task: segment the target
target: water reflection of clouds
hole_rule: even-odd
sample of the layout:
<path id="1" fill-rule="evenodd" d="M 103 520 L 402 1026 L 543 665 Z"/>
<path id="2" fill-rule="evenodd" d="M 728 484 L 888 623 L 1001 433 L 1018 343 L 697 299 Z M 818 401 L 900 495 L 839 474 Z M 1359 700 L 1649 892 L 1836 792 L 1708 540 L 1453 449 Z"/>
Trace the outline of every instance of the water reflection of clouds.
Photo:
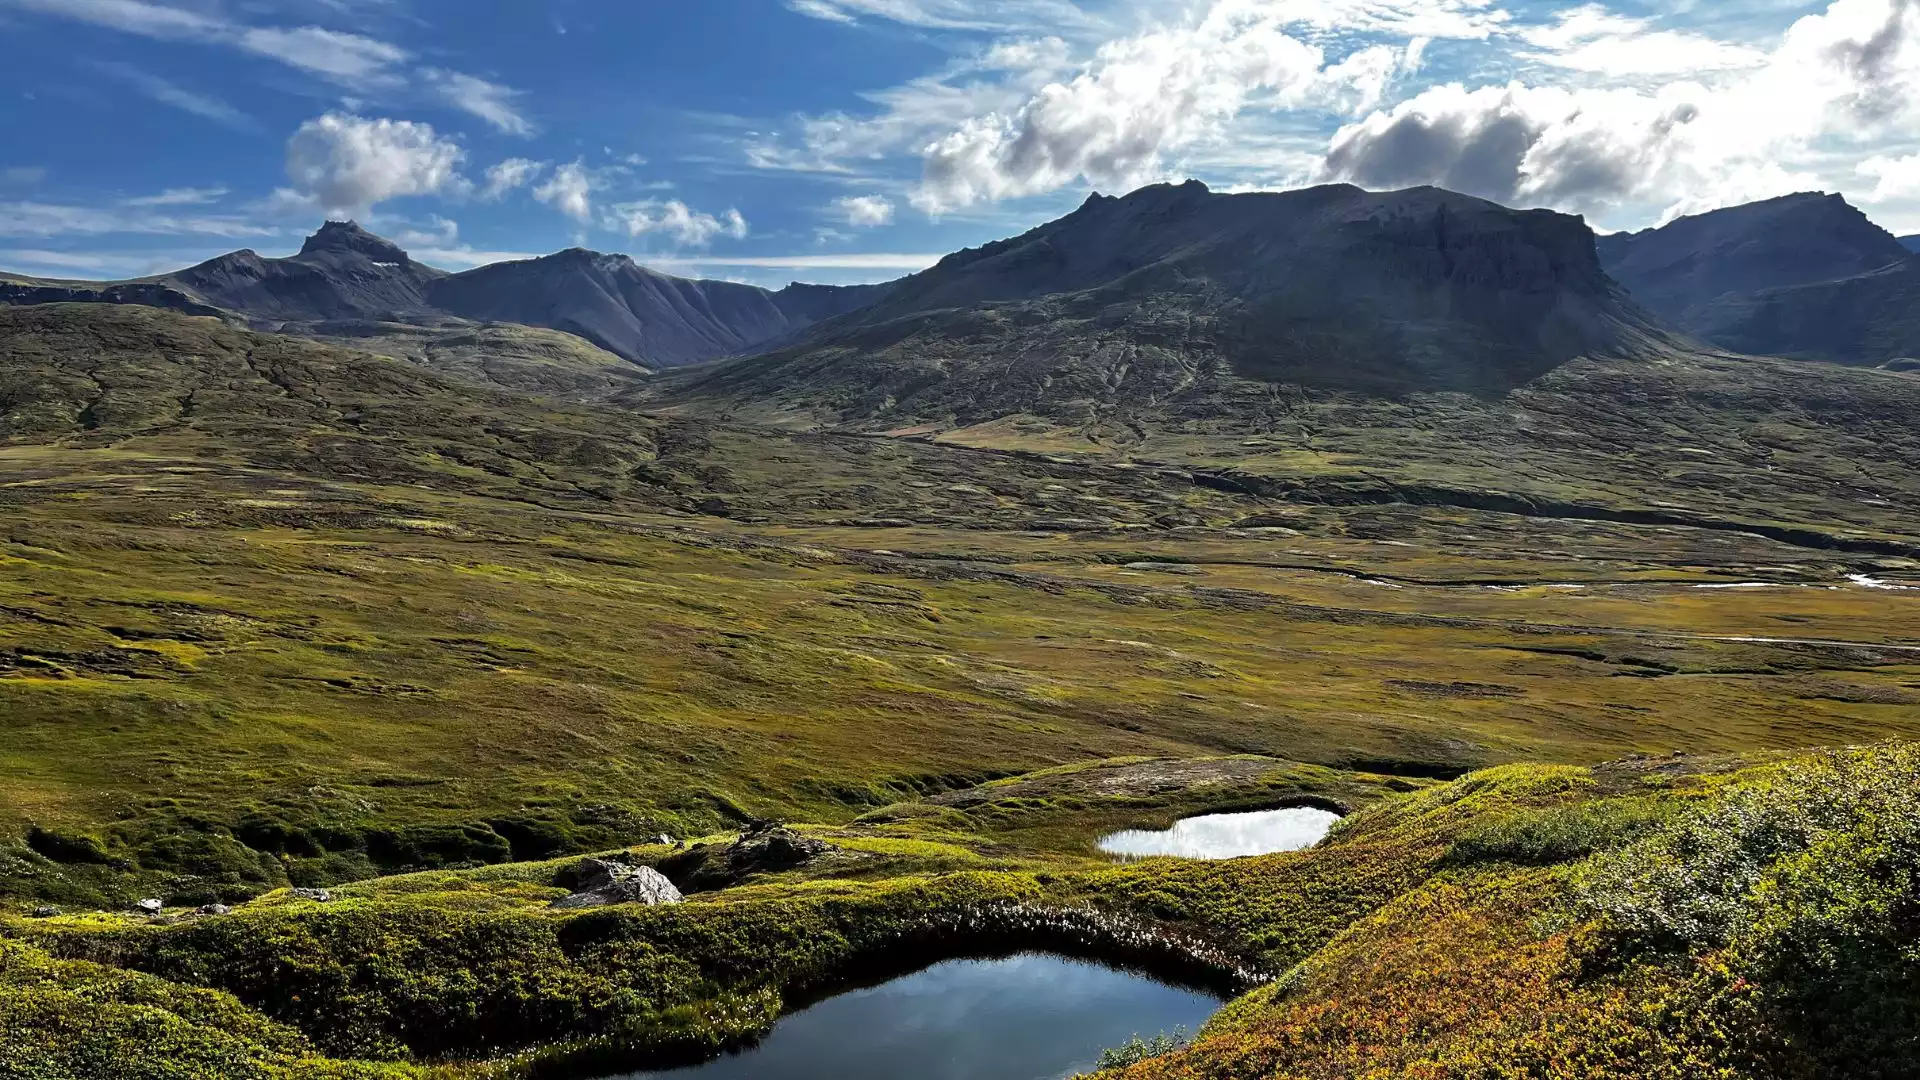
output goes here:
<path id="1" fill-rule="evenodd" d="M 1089 1070 L 1104 1047 L 1179 1027 L 1196 1030 L 1219 1006 L 1212 998 L 1092 964 L 1035 953 L 998 960 L 947 962 L 880 986 L 839 995 L 783 1020 L 758 1048 L 687 1069 L 638 1075 L 631 1080 L 887 1080 L 1057 1080 Z"/>
<path id="2" fill-rule="evenodd" d="M 1200 859 L 1224 859 L 1304 849 L 1323 840 L 1340 815 L 1308 806 L 1280 810 L 1208 815 L 1184 819 L 1165 831 L 1129 830 L 1112 834 L 1100 840 L 1099 848 L 1108 853 L 1132 857 L 1171 856 Z"/>

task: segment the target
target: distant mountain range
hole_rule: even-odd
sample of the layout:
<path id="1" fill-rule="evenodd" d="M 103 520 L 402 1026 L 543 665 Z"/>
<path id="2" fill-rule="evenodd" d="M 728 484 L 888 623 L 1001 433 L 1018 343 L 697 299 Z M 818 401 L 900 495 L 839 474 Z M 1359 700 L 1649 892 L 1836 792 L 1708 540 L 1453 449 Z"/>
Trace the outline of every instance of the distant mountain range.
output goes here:
<path id="1" fill-rule="evenodd" d="M 1091 198 L 1076 212 L 1011 239 L 956 253 L 926 271 L 887 285 L 759 287 L 662 275 L 623 257 L 578 249 L 448 274 L 351 222 L 328 222 L 287 259 L 238 251 L 180 271 L 134 281 L 90 283 L 0 277 L 0 304 L 76 300 L 150 305 L 398 354 L 448 370 L 482 371 L 500 385 L 557 387 L 578 397 L 628 391 L 606 354 L 651 371 L 740 356 L 741 361 L 673 380 L 671 395 L 744 403 L 761 412 L 828 418 L 922 417 L 1123 407 L 1191 394 L 1223 377 L 1390 395 L 1431 389 L 1497 394 L 1577 357 L 1645 355 L 1683 347 L 1686 336 L 1734 352 L 1873 366 L 1920 357 L 1920 237 L 1896 238 L 1837 195 L 1803 193 L 1679 219 L 1656 229 L 1597 237 L 1575 216 L 1517 210 L 1432 188 L 1375 194 L 1343 184 L 1290 192 L 1220 195 L 1192 182 Z M 606 351 L 598 356 L 555 341 L 475 331 L 508 325 L 562 332 Z M 545 373 L 556 355 L 568 370 Z"/>
<path id="2" fill-rule="evenodd" d="M 1920 252 L 1920 235 L 1911 235 L 1900 238 L 1900 243 L 1906 248 L 1911 251 Z"/>
<path id="3" fill-rule="evenodd" d="M 1658 229 L 1599 237 L 1598 250 L 1605 269 L 1652 311 L 1704 341 L 1739 352 L 1868 365 L 1920 354 L 1920 258 L 1902 242 L 1835 194 L 1803 193 L 1679 219 Z"/>
<path id="4" fill-rule="evenodd" d="M 0 282 L 0 301 L 31 303 L 70 300 L 143 303 L 198 314 L 233 313 L 255 328 L 321 337 L 361 335 L 367 323 L 446 327 L 463 333 L 475 324 L 514 323 L 572 333 L 630 362 L 654 369 L 687 364 L 741 352 L 872 301 L 883 287 L 794 285 L 777 292 L 739 283 L 683 279 L 645 269 L 629 258 L 574 249 L 537 259 L 496 264 L 451 274 L 414 261 L 405 250 L 351 222 L 328 222 L 291 258 L 268 258 L 244 249 L 171 274 L 122 283 Z"/>

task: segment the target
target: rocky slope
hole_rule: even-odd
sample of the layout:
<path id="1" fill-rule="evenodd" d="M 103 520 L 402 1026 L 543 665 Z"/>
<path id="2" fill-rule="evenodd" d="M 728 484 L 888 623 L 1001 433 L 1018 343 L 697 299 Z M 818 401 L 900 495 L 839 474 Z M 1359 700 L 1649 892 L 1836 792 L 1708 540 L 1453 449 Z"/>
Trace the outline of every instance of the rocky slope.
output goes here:
<path id="1" fill-rule="evenodd" d="M 1236 380 L 1391 394 L 1439 390 L 1496 395 L 1582 356 L 1652 356 L 1680 346 L 1606 276 L 1595 256 L 1592 234 L 1579 219 L 1545 211 L 1518 211 L 1431 188 L 1379 194 L 1344 185 L 1281 193 L 1223 195 L 1191 182 L 1145 188 L 1122 198 L 1095 196 L 1074 213 L 1012 239 L 958 253 L 894 286 L 877 304 L 821 325 L 787 348 L 685 377 L 671 394 L 681 403 L 721 400 L 762 413 L 836 421 L 976 420 L 1020 412 L 1068 414 L 1152 406 L 1207 395 Z"/>
<path id="2" fill-rule="evenodd" d="M 1683 329 L 1719 346 L 1752 353 L 1796 356 L 1856 363 L 1876 363 L 1888 358 L 1877 347 L 1889 284 L 1878 273 L 1906 263 L 1910 253 L 1896 238 L 1837 195 L 1803 193 L 1683 218 L 1659 228 L 1599 238 L 1598 248 L 1604 267 L 1641 303 Z M 1821 325 L 1837 315 L 1848 325 L 1829 329 Z"/>
<path id="3" fill-rule="evenodd" d="M 1699 308 L 1693 320 L 1701 337 L 1738 351 L 1858 365 L 1873 366 L 1920 356 L 1920 256 L 1850 277 L 1745 294 L 1729 294 Z"/>
<path id="4" fill-rule="evenodd" d="M 1900 243 L 1906 248 L 1911 251 L 1920 252 L 1920 235 L 1913 235 L 1900 238 Z"/>
<path id="5" fill-rule="evenodd" d="M 20 282 L 0 286 L 0 303 L 96 302 L 145 304 L 205 315 L 231 314 L 256 328 L 326 338 L 338 323 L 408 324 L 467 336 L 477 324 L 514 323 L 572 334 L 646 369 L 670 367 L 737 353 L 870 303 L 885 287 L 793 285 L 777 292 L 737 283 L 682 279 L 647 270 L 626 257 L 571 250 L 543 258 L 486 266 L 454 275 L 418 262 L 399 246 L 350 222 L 327 222 L 293 257 L 269 258 L 245 249 L 170 274 L 128 283 Z"/>

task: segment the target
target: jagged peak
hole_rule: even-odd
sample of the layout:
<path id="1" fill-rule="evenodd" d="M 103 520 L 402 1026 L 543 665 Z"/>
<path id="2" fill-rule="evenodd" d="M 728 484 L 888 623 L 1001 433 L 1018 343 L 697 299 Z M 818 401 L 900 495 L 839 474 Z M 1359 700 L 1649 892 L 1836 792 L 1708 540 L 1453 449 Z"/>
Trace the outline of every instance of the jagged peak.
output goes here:
<path id="1" fill-rule="evenodd" d="M 299 254 L 303 256 L 324 252 L 348 252 L 361 255 L 377 262 L 407 263 L 411 261 L 407 252 L 396 244 L 367 230 L 352 220 L 329 220 L 315 233 L 306 240 Z"/>

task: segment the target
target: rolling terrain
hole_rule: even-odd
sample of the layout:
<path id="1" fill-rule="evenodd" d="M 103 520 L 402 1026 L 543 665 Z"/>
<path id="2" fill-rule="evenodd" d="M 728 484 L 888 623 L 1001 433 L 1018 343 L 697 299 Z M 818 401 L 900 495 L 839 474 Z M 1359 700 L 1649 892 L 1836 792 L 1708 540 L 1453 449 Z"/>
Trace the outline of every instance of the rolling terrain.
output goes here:
<path id="1" fill-rule="evenodd" d="M 518 325 L 424 325 L 364 309 L 272 334 L 163 304 L 54 303 L 0 310 L 0 1076 L 459 1079 L 611 1074 L 710 1053 L 762 1033 L 786 1009 L 911 960 L 1040 947 L 1205 980 L 1239 996 L 1188 1046 L 1115 1075 L 1194 1078 L 1866 1076 L 1915 1052 L 1911 787 L 1920 691 L 1920 374 L 1721 353 L 1666 325 L 1606 274 L 1584 224 L 1430 190 L 1222 196 L 1189 184 L 1104 199 L 1021 237 L 956 255 L 848 312 L 830 295 L 768 353 L 656 376 L 575 335 Z M 1202 811 L 1307 804 L 1350 814 L 1322 848 L 1228 863 L 1108 863 L 1093 838 Z M 555 911 L 587 851 L 676 874 L 686 904 Z M 773 820 L 827 846 L 797 865 L 700 877 L 683 868 Z M 410 263 L 338 229 L 321 264 Z M 642 282 L 599 256 L 562 252 L 580 281 Z M 538 307 L 515 266 L 497 295 Z"/>

